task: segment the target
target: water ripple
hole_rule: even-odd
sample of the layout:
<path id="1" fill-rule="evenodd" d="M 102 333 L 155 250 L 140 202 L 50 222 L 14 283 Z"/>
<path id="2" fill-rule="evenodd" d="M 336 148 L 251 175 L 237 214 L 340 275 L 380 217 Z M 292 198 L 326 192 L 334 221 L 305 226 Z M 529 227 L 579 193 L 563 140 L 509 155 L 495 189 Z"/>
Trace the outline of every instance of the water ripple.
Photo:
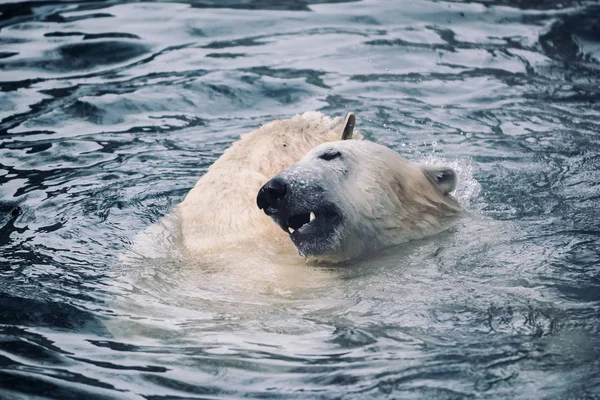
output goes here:
<path id="1" fill-rule="evenodd" d="M 599 149 L 600 13 L 596 2 L 527 2 L 516 0 L 473 2 L 314 1 L 212 0 L 177 2 L 78 1 L 70 2 L 9 0 L 0 5 L 0 376 L 0 398 L 40 397 L 101 399 L 254 398 L 360 399 L 365 398 L 595 398 L 600 390 L 600 342 Z M 420 162 L 450 164 L 462 180 L 456 195 L 472 214 L 443 234 L 394 249 L 351 266 L 290 272 L 253 267 L 235 273 L 189 264 L 158 246 L 141 255 L 128 250 L 144 229 L 162 220 L 237 136 L 267 122 L 313 108 L 335 116 L 353 110 L 364 135 Z M 288 286 L 302 278 L 307 287 Z M 169 244 L 177 237 L 158 237 Z"/>

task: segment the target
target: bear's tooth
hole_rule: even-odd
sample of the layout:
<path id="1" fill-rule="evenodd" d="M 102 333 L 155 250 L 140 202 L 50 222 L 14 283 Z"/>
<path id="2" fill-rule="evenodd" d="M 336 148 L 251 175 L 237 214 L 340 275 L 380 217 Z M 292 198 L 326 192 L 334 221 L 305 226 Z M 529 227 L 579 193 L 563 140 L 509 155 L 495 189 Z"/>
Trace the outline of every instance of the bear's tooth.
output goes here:
<path id="1" fill-rule="evenodd" d="M 313 221 L 316 217 L 315 213 L 313 212 L 311 212 L 309 218 L 309 222 Z"/>
<path id="2" fill-rule="evenodd" d="M 295 231 L 295 229 L 290 227 L 288 228 L 290 235 Z"/>

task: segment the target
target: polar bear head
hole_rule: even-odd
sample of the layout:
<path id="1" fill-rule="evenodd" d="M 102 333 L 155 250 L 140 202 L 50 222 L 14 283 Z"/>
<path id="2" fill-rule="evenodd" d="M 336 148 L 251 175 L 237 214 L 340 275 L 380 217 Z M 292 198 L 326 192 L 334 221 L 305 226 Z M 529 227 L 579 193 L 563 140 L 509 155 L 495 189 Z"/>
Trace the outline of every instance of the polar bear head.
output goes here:
<path id="1" fill-rule="evenodd" d="M 278 174 L 261 188 L 257 197 L 257 205 L 285 231 L 290 233 L 290 237 L 300 254 L 312 259 L 336 262 L 352 258 L 371 251 L 441 231 L 450 219 L 460 213 L 460 207 L 455 198 L 450 195 L 457 185 L 457 174 L 450 168 L 421 165 L 409 161 L 387 147 L 369 141 L 336 141 L 322 144 L 314 148 L 299 161 Z"/>

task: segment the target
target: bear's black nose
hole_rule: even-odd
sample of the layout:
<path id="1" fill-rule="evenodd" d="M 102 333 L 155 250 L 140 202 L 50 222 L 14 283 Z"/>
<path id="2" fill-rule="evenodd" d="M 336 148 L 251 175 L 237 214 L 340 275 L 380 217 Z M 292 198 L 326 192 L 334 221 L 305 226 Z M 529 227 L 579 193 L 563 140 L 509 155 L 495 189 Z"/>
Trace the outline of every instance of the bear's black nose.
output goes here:
<path id="1" fill-rule="evenodd" d="M 274 178 L 267 182 L 259 191 L 257 198 L 257 205 L 261 210 L 262 208 L 267 215 L 273 215 L 278 211 L 281 201 L 285 196 L 287 192 L 287 186 L 285 182 L 278 178 Z"/>

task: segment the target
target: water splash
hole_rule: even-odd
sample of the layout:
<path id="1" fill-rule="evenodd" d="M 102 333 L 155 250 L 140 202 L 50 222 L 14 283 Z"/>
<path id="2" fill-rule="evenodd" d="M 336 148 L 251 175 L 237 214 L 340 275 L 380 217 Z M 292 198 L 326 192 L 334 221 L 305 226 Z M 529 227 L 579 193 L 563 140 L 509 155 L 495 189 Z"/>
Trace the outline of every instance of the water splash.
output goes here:
<path id="1" fill-rule="evenodd" d="M 459 182 L 453 194 L 464 208 L 472 211 L 476 211 L 482 207 L 481 204 L 482 199 L 479 198 L 482 188 L 480 184 L 474 177 L 474 169 L 472 159 L 465 157 L 450 158 L 442 155 L 436 151 L 437 142 L 433 142 L 430 146 L 425 146 L 425 149 L 432 149 L 428 152 L 422 148 L 413 146 L 409 146 L 410 151 L 414 157 L 416 162 L 420 162 L 429 165 L 450 167 L 456 171 L 459 178 Z"/>

